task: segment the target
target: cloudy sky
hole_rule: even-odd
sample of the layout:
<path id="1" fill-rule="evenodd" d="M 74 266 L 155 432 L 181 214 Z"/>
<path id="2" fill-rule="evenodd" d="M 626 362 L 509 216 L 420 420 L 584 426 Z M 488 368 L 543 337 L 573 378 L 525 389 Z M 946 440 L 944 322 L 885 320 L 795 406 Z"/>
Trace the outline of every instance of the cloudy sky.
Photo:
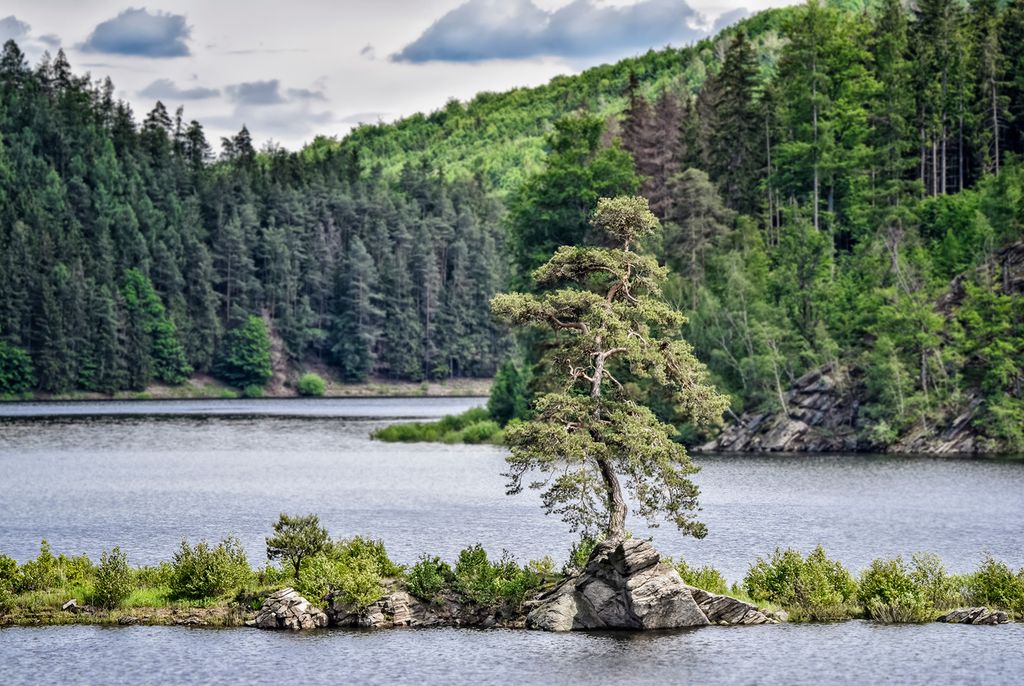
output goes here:
<path id="1" fill-rule="evenodd" d="M 319 134 L 341 136 L 357 123 L 384 120 L 441 107 L 450 98 L 469 99 L 478 91 L 537 85 L 552 77 L 668 45 L 685 45 L 730 22 L 765 6 L 786 4 L 789 0 L 588 0 L 161 0 L 158 4 L 130 5 L 123 0 L 4 0 L 0 5 L 0 42 L 14 37 L 33 63 L 47 50 L 64 49 L 76 72 L 89 71 L 95 78 L 112 77 L 120 97 L 130 101 L 140 117 L 159 99 L 172 109 L 184 104 L 187 117 L 201 120 L 214 141 L 246 124 L 257 141 L 273 140 L 295 149 Z"/>

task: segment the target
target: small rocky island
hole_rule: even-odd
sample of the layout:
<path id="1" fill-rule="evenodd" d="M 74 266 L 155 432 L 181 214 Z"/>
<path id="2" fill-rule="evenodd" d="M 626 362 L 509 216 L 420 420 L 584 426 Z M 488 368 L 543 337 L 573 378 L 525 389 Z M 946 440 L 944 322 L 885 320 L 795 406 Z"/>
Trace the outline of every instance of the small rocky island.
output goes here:
<path id="1" fill-rule="evenodd" d="M 483 608 L 450 600 L 437 603 L 426 603 L 403 590 L 394 591 L 361 611 L 345 603 L 331 602 L 327 613 L 333 626 L 373 628 L 447 626 L 478 627 L 523 627 L 557 632 L 590 629 L 668 629 L 723 624 L 763 624 L 779 621 L 754 606 L 726 596 L 717 595 L 686 585 L 673 567 L 662 559 L 649 541 L 634 539 L 598 544 L 583 571 L 562 580 L 553 588 L 526 602 L 517 610 Z M 278 628 L 267 622 L 267 626 L 257 623 L 262 628 Z"/>

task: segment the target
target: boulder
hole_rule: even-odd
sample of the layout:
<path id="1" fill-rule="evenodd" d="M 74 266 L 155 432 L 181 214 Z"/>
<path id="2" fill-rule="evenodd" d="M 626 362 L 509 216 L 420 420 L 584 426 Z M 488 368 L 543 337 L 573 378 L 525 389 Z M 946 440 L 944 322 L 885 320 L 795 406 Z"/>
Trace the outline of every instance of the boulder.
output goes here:
<path id="1" fill-rule="evenodd" d="M 294 630 L 320 628 L 327 625 L 327 617 L 325 613 L 311 604 L 296 591 L 291 588 L 284 588 L 268 596 L 257 613 L 253 625 L 261 629 L 281 629 Z"/>
<path id="2" fill-rule="evenodd" d="M 527 627 L 551 631 L 562 631 L 596 629 L 666 629 L 708 625 L 709 621 L 694 599 L 691 591 L 671 565 L 660 560 L 660 556 L 649 541 L 630 539 L 623 541 L 608 541 L 598 545 L 581 573 L 564 581 L 558 586 L 535 601 L 527 617 Z"/>
<path id="3" fill-rule="evenodd" d="M 983 625 L 1005 624 L 1010 622 L 1009 616 L 1004 612 L 996 610 L 991 610 L 985 607 L 974 607 L 972 608 L 963 608 L 953 610 L 943 615 L 937 619 L 938 622 L 964 624 Z"/>
<path id="4" fill-rule="evenodd" d="M 690 587 L 691 595 L 710 623 L 724 625 L 750 625 L 778 623 L 777 619 L 769 616 L 753 605 L 728 596 L 713 594 L 702 589 Z"/>

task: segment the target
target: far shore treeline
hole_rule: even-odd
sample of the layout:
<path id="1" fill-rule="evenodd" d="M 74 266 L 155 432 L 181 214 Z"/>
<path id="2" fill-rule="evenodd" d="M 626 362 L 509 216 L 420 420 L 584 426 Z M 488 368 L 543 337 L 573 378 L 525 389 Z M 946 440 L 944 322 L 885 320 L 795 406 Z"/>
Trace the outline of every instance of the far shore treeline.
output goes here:
<path id="1" fill-rule="evenodd" d="M 200 124 L 159 103 L 138 122 L 110 85 L 74 74 L 62 53 L 30 66 L 12 41 L 0 57 L 0 395 L 117 391 L 208 374 L 255 392 L 279 371 L 289 384 L 310 369 L 358 383 L 372 377 L 419 381 L 499 374 L 500 413 L 469 433 L 472 440 L 495 440 L 508 418 L 525 415 L 544 341 L 527 335 L 515 339 L 491 318 L 487 302 L 502 290 L 533 291 L 531 273 L 562 245 L 598 244 L 588 222 L 600 197 L 642 194 L 665 229 L 641 248 L 672 270 L 665 295 L 689 320 L 682 332 L 737 415 L 755 409 L 787 412 L 786 388 L 807 371 L 831 363 L 854 394 L 871 443 L 881 445 L 967 417 L 986 445 L 1005 451 L 1024 449 L 1024 39 L 1024 0 L 921 0 L 908 9 L 898 0 L 813 2 L 759 13 L 691 47 L 655 51 L 530 89 L 488 94 L 391 124 L 361 126 L 341 141 L 321 137 L 299 152 L 255 148 L 248 129 L 222 141 L 217 157 Z M 693 440 L 666 400 L 655 410 Z"/>

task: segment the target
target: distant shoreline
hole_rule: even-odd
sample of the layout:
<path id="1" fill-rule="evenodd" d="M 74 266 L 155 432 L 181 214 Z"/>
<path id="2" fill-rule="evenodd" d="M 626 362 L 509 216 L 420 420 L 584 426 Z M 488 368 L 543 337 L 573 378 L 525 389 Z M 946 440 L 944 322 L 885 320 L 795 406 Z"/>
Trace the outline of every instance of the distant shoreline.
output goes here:
<path id="1" fill-rule="evenodd" d="M 9 403 L 42 403 L 109 402 L 175 400 L 235 400 L 243 398 L 242 392 L 207 376 L 197 376 L 178 386 L 152 384 L 142 391 L 120 391 L 112 395 L 85 391 L 56 394 L 33 392 L 20 396 L 0 396 L 0 407 Z M 480 397 L 489 396 L 492 378 L 455 378 L 442 381 L 423 382 L 378 380 L 350 384 L 329 380 L 324 394 L 319 398 L 415 398 Z M 264 389 L 264 396 L 253 400 L 278 400 L 302 398 L 292 386 L 278 385 Z"/>

